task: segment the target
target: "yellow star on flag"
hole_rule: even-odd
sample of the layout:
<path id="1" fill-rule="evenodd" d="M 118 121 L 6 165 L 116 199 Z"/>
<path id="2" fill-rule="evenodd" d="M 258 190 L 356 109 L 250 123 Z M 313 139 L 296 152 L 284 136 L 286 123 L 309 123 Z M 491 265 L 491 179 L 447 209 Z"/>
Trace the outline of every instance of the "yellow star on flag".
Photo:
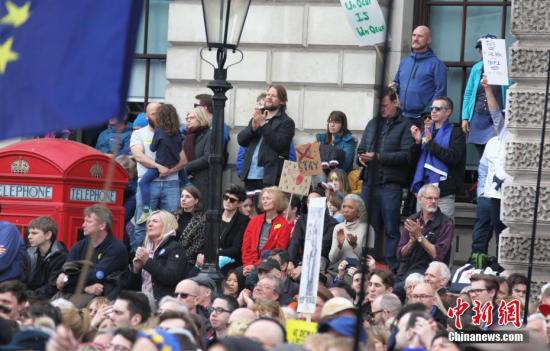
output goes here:
<path id="1" fill-rule="evenodd" d="M 30 1 L 26 3 L 20 7 L 10 1 L 6 1 L 6 8 L 8 12 L 4 17 L 0 19 L 0 24 L 11 25 L 15 28 L 21 26 L 27 21 L 30 16 L 29 12 L 31 3 Z"/>
<path id="2" fill-rule="evenodd" d="M 7 64 L 11 61 L 15 61 L 18 59 L 19 55 L 15 52 L 11 50 L 11 47 L 13 43 L 13 37 L 7 40 L 7 41 L 0 45 L 0 74 L 3 74 L 5 72 Z"/>

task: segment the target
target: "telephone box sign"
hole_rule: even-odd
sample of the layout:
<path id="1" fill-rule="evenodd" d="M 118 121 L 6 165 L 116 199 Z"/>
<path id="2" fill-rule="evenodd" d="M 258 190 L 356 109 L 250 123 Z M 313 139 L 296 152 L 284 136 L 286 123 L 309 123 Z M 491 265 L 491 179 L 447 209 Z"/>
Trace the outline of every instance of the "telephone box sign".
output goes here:
<path id="1" fill-rule="evenodd" d="M 0 184 L 0 197 L 8 198 L 29 199 L 52 199 L 53 195 L 53 187 L 51 186 L 30 185 L 14 184 Z"/>
<path id="2" fill-rule="evenodd" d="M 70 200 L 73 201 L 97 202 L 112 203 L 116 203 L 116 191 L 111 191 L 98 189 L 86 188 L 70 188 Z"/>

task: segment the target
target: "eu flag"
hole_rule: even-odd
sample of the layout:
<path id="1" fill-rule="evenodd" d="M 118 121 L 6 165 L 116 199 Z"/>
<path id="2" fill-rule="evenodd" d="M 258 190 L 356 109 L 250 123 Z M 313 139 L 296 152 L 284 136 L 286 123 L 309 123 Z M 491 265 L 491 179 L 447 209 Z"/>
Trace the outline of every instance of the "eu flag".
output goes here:
<path id="1" fill-rule="evenodd" d="M 113 117 L 121 117 L 126 102 L 131 66 L 142 6 L 142 0 L 0 0 L 0 140 L 12 137 L 37 135 L 66 128 L 78 128 L 101 123 Z"/>

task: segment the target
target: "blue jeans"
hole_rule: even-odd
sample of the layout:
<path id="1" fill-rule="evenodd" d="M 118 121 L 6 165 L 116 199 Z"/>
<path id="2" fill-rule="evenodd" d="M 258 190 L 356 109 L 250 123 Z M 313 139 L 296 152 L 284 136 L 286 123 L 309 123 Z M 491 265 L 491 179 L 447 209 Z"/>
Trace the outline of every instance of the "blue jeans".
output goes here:
<path id="1" fill-rule="evenodd" d="M 149 168 L 141 178 L 138 182 L 141 194 L 142 204 L 145 207 L 153 208 L 151 205 L 151 185 L 155 179 L 159 177 L 159 173 L 158 169 L 154 168 Z M 180 186 L 182 187 L 190 183 L 186 172 L 183 167 L 178 173 L 179 181 Z"/>
<path id="2" fill-rule="evenodd" d="M 178 206 L 180 198 L 180 187 L 179 180 L 171 180 L 167 181 L 162 180 L 158 181 L 153 181 L 150 186 L 150 206 L 151 210 L 163 209 L 169 212 L 174 213 Z M 145 224 L 140 225 L 136 225 L 134 233 L 130 243 L 133 250 L 137 249 L 137 247 L 141 246 L 145 237 Z M 139 219 L 143 210 L 143 205 L 140 187 L 138 187 L 136 195 L 136 210 L 134 218 Z"/>
<path id="3" fill-rule="evenodd" d="M 479 195 L 477 202 L 476 213 L 476 218 L 472 233 L 472 253 L 483 253 L 488 254 L 488 248 L 491 237 L 492 237 L 493 229 L 491 222 L 491 199 Z"/>
<path id="4" fill-rule="evenodd" d="M 400 223 L 400 212 L 402 196 L 402 187 L 396 184 L 388 184 L 374 186 L 374 192 L 372 202 L 372 207 L 368 209 L 368 195 L 369 187 L 363 184 L 362 193 L 362 197 L 365 203 L 371 224 L 375 232 L 375 236 L 374 255 L 375 259 L 380 260 L 383 258 L 392 270 L 396 270 L 399 265 L 396 255 L 397 248 L 400 237 L 399 225 Z"/>

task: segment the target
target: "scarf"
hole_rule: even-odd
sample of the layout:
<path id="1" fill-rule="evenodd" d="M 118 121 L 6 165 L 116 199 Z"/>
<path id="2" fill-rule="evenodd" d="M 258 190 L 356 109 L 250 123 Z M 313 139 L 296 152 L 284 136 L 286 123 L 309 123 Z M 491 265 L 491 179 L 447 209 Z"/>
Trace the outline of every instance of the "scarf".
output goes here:
<path id="1" fill-rule="evenodd" d="M 188 128 L 186 132 L 183 148 L 184 152 L 187 157 L 188 161 L 191 161 L 195 159 L 195 154 L 194 150 L 196 139 L 203 131 L 206 128 L 202 127 L 197 127 L 199 128 Z"/>
<path id="2" fill-rule="evenodd" d="M 425 184 L 432 184 L 438 186 L 440 182 L 447 179 L 448 171 L 448 166 L 436 157 L 432 155 L 425 148 L 425 144 L 422 144 L 422 151 L 416 168 L 411 188 L 412 193 L 418 193 L 419 189 Z M 444 148 L 448 148 L 450 143 L 450 139 L 453 127 L 451 123 L 446 120 L 435 136 L 433 140 L 437 145 Z M 430 130 L 433 134 L 435 125 L 431 125 Z M 422 132 L 422 136 L 424 136 L 424 132 Z"/>
<path id="3" fill-rule="evenodd" d="M 149 239 L 144 246 L 147 251 L 149 255 L 149 259 L 153 259 L 154 255 L 158 248 L 162 246 L 170 237 L 175 237 L 177 233 L 173 230 L 164 234 L 161 239 L 157 247 L 153 250 L 153 244 Z M 153 293 L 152 279 L 151 274 L 144 269 L 141 270 L 142 284 L 142 293 Z M 159 256 L 164 254 L 163 249 L 159 252 Z"/>

